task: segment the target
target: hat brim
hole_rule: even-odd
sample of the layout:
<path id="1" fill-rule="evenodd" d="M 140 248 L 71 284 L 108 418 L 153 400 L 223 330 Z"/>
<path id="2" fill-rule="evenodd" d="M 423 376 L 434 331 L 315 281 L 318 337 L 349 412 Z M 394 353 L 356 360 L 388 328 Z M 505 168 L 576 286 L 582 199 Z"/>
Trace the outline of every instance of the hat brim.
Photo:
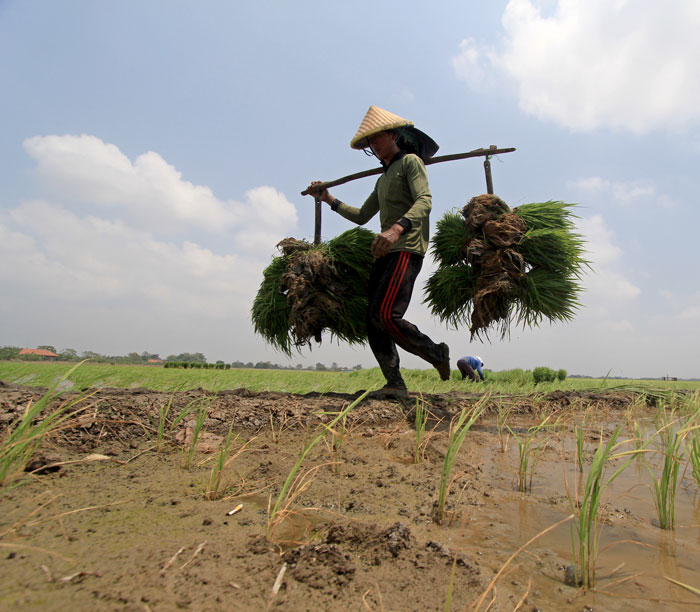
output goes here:
<path id="1" fill-rule="evenodd" d="M 399 128 L 413 127 L 411 123 L 405 120 L 397 121 L 398 122 L 384 124 L 374 129 L 364 132 L 360 135 L 354 137 L 350 144 L 352 149 L 361 150 L 366 149 L 370 147 L 368 139 L 372 136 L 381 132 L 393 130 Z"/>
<path id="2" fill-rule="evenodd" d="M 351 143 L 351 147 L 357 150 L 361 150 L 370 148 L 368 139 L 373 135 L 384 131 L 399 130 L 399 129 L 409 131 L 413 136 L 418 145 L 419 150 L 418 155 L 424 162 L 433 157 L 439 149 L 439 145 L 428 135 L 411 124 L 401 123 L 397 122 L 397 124 L 389 126 L 383 126 L 365 133 L 360 137 L 355 138 Z"/>

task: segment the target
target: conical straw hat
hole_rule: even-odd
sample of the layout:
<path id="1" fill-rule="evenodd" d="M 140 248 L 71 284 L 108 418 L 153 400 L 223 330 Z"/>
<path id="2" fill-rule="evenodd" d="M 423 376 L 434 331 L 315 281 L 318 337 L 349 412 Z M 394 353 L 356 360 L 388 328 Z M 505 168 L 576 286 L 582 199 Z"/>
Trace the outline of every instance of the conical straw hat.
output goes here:
<path id="1" fill-rule="evenodd" d="M 380 132 L 406 126 L 413 126 L 413 123 L 395 114 L 381 108 L 374 106 L 370 106 L 356 134 L 351 141 L 351 148 L 360 150 L 368 147 L 367 137 Z"/>

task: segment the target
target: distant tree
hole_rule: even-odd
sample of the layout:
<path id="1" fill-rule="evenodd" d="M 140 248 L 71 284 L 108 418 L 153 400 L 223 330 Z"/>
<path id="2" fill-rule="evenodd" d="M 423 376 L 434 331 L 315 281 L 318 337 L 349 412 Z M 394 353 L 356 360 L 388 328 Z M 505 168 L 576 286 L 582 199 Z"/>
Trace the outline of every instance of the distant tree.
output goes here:
<path id="1" fill-rule="evenodd" d="M 21 349 L 19 347 L 5 346 L 0 348 L 0 360 L 8 360 L 17 358 L 19 353 Z"/>
<path id="2" fill-rule="evenodd" d="M 362 365 L 360 364 L 354 365 L 352 369 L 358 371 L 363 369 Z"/>
<path id="3" fill-rule="evenodd" d="M 179 361 L 183 362 L 194 363 L 206 363 L 206 357 L 201 353 L 180 353 L 182 354 L 168 356 L 167 360 Z"/>
<path id="4" fill-rule="evenodd" d="M 246 368 L 245 363 L 244 363 L 240 361 L 236 361 L 231 364 L 231 367 L 236 368 Z"/>
<path id="5" fill-rule="evenodd" d="M 318 362 L 315 367 L 316 370 L 323 371 L 327 370 L 327 367 L 322 363 Z"/>
<path id="6" fill-rule="evenodd" d="M 566 380 L 567 376 L 567 371 L 564 369 L 559 369 L 556 374 L 557 378 L 557 380 L 562 381 Z"/>
<path id="7" fill-rule="evenodd" d="M 222 365 L 225 363 L 221 360 L 217 360 L 215 363 L 217 364 L 215 365 Z"/>
<path id="8" fill-rule="evenodd" d="M 91 351 L 84 351 L 81 356 L 82 359 L 89 359 L 97 361 L 102 360 L 103 360 L 103 356 L 98 353 Z"/>
<path id="9" fill-rule="evenodd" d="M 64 348 L 58 355 L 59 359 L 66 361 L 74 361 L 79 359 L 77 351 L 71 348 Z"/>
<path id="10" fill-rule="evenodd" d="M 339 369 L 338 363 L 334 362 L 331 364 L 331 370 L 336 371 Z"/>
<path id="11" fill-rule="evenodd" d="M 36 347 L 38 349 L 50 351 L 57 354 L 58 353 L 54 346 L 50 345 L 40 345 Z"/>
<path id="12" fill-rule="evenodd" d="M 245 366 L 247 368 L 251 369 L 255 367 L 253 363 L 251 362 L 247 362 Z"/>
<path id="13" fill-rule="evenodd" d="M 303 365 L 300 363 L 299 363 L 296 365 L 296 369 L 299 370 L 303 369 Z"/>

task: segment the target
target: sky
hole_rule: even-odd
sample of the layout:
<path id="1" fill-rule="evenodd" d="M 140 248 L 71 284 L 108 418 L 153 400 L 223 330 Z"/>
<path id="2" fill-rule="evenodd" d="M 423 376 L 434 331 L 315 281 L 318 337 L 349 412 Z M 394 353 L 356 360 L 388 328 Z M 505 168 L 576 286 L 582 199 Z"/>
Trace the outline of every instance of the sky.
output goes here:
<path id="1" fill-rule="evenodd" d="M 287 359 L 252 332 L 249 309 L 278 242 L 285 237 L 314 238 L 313 199 L 299 194 L 313 180 L 330 180 L 376 166 L 376 161 L 348 146 L 370 104 L 407 118 L 441 144 L 438 156 L 494 145 L 518 149 L 491 160 L 495 192 L 511 206 L 554 199 L 574 203 L 592 271 L 583 278 L 582 306 L 573 322 L 512 329 L 509 338 L 470 342 L 468 329 L 448 329 L 422 305 L 423 286 L 435 266 L 427 257 L 406 317 L 436 341 L 449 343 L 452 358 L 478 354 L 492 370 L 546 366 L 580 375 L 636 377 L 700 377 L 700 286 L 698 263 L 700 125 L 700 3 L 695 0 L 447 0 L 430 3 L 415 1 L 225 0 L 0 0 L 0 205 L 0 346 L 71 348 L 105 354 L 202 352 L 209 360 L 374 367 L 370 349 L 335 343 L 330 338 Z M 486 189 L 481 159 L 468 159 L 428 167 L 433 203 L 430 226 Z M 374 186 L 372 177 L 333 188 L 332 195 L 359 207 Z M 324 206 L 323 239 L 329 239 L 353 226 Z M 430 367 L 415 356 L 401 352 L 403 367 Z M 378 217 L 366 226 L 378 231 Z"/>

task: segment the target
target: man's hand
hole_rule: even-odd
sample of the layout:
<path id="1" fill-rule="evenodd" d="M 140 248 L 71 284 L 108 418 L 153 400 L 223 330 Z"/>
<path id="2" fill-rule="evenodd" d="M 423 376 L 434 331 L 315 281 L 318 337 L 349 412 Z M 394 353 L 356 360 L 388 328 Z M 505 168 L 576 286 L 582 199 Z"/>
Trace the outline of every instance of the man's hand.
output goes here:
<path id="1" fill-rule="evenodd" d="M 321 181 L 313 181 L 306 189 L 311 192 L 307 195 L 312 195 L 315 199 L 317 197 L 321 200 L 329 204 L 333 202 L 334 198 L 327 189 L 320 191 L 313 189 L 318 185 L 322 183 Z"/>
<path id="2" fill-rule="evenodd" d="M 371 250 L 372 254 L 375 258 L 379 258 L 388 254 L 391 248 L 398 240 L 403 233 L 403 227 L 397 223 L 387 230 L 376 236 L 372 244 Z"/>

